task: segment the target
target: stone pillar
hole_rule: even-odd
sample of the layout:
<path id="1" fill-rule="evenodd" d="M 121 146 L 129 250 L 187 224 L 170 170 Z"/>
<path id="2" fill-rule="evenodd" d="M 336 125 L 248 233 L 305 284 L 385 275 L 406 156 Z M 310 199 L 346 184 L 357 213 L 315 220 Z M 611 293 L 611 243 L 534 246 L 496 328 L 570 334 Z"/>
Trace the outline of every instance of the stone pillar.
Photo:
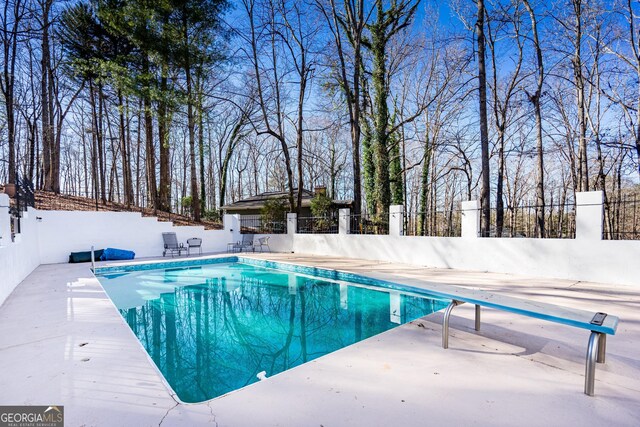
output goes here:
<path id="1" fill-rule="evenodd" d="M 8 246 L 11 242 L 11 234 L 9 208 L 10 204 L 10 200 L 8 195 L 0 192 L 0 246 Z"/>
<path id="2" fill-rule="evenodd" d="M 461 225 L 461 236 L 464 238 L 478 238 L 480 234 L 480 204 L 479 200 L 472 200 L 470 201 L 463 201 L 461 208 L 462 212 Z"/>
<path id="3" fill-rule="evenodd" d="M 346 208 L 342 209 L 339 209 L 338 220 L 339 218 L 339 234 L 349 234 L 350 232 L 350 209 Z"/>
<path id="4" fill-rule="evenodd" d="M 603 230 L 603 207 L 604 197 L 602 191 L 593 191 L 589 192 L 576 192 L 576 239 L 585 240 L 602 240 Z"/>
<path id="5" fill-rule="evenodd" d="M 389 208 L 389 236 L 403 236 L 404 226 L 403 228 L 404 214 L 403 216 L 404 210 L 403 205 L 391 205 Z"/>
<path id="6" fill-rule="evenodd" d="M 229 242 L 236 242 L 241 240 L 241 230 L 240 215 L 236 214 L 230 215 L 232 214 L 225 214 L 223 217 L 223 222 L 224 230 L 229 233 Z"/>
<path id="7" fill-rule="evenodd" d="M 296 233 L 297 231 L 297 214 L 295 213 L 287 213 L 287 234 L 292 235 Z"/>

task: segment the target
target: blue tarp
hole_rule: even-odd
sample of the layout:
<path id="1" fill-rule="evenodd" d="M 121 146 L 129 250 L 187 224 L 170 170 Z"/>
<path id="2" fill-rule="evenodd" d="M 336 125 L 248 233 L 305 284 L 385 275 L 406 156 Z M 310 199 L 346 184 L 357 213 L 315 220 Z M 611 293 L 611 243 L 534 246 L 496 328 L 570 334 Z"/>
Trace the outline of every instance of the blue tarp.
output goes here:
<path id="1" fill-rule="evenodd" d="M 106 248 L 100 258 L 101 261 L 112 260 L 125 260 L 134 259 L 135 255 L 135 252 L 127 250 L 112 248 Z"/>

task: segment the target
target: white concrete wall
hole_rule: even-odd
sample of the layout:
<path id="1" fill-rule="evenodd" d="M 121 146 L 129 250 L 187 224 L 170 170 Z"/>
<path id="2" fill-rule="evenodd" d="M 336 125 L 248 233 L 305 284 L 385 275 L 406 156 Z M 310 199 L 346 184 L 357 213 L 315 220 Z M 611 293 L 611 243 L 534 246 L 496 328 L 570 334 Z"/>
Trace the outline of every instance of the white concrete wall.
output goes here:
<path id="1" fill-rule="evenodd" d="M 640 241 L 582 241 L 569 239 L 453 238 L 412 236 L 328 235 L 295 234 L 293 242 L 293 251 L 308 254 L 357 258 L 404 263 L 432 267 L 520 274 L 541 277 L 634 285 L 640 286 Z"/>
<path id="2" fill-rule="evenodd" d="M 198 237 L 203 239 L 202 248 L 203 252 L 225 252 L 228 243 L 238 240 L 239 227 L 232 229 L 232 223 L 225 230 L 206 230 L 200 226 L 174 226 L 168 222 L 160 222 L 154 217 L 142 217 L 140 213 L 124 212 L 64 211 L 37 211 L 42 220 L 38 224 L 38 231 L 40 242 L 39 255 L 41 264 L 68 262 L 69 252 L 88 251 L 92 245 L 97 249 L 109 247 L 130 250 L 136 252 L 136 258 L 156 256 L 161 256 L 163 251 L 162 232 L 176 232 L 178 241 L 186 244 L 187 238 Z"/>
<path id="3" fill-rule="evenodd" d="M 492 238 L 479 238 L 479 203 L 475 201 L 463 202 L 462 237 L 454 238 L 411 236 L 400 236 L 399 231 L 400 206 L 390 206 L 390 230 L 388 236 L 349 235 L 341 229 L 338 235 L 320 235 L 294 234 L 293 251 L 301 253 L 396 262 L 431 267 L 528 275 L 542 277 L 640 286 L 640 241 L 616 241 L 602 240 L 603 192 L 576 193 L 576 239 Z"/>
<path id="4" fill-rule="evenodd" d="M 41 244 L 39 250 L 41 264 L 68 262 L 69 252 L 88 251 L 92 245 L 97 249 L 109 247 L 130 250 L 136 252 L 136 258 L 158 256 L 162 255 L 163 247 L 162 232 L 175 232 L 179 242 L 186 244 L 187 238 L 198 237 L 203 238 L 202 253 L 226 252 L 228 243 L 241 241 L 239 217 L 235 215 L 224 215 L 224 230 L 206 230 L 200 226 L 175 226 L 167 222 L 160 222 L 154 217 L 142 217 L 139 213 L 125 212 L 47 211 L 37 211 L 42 220 L 38 224 L 38 232 Z M 273 252 L 292 252 L 292 239 L 286 234 L 270 236 L 269 244 Z M 256 235 L 256 238 L 266 235 Z"/>
<path id="5" fill-rule="evenodd" d="M 21 222 L 21 233 L 16 235 L 15 242 L 11 241 L 10 226 L 10 218 L 8 213 L 9 199 L 7 195 L 0 193 L 0 306 L 20 282 L 30 274 L 40 263 L 38 248 L 38 235 L 36 231 L 36 212 L 33 208 L 24 213 Z"/>
<path id="6" fill-rule="evenodd" d="M 268 244 L 272 252 L 290 253 L 293 252 L 293 239 L 291 235 L 285 234 L 256 234 L 254 238 L 254 242 L 257 242 L 257 239 L 261 237 L 269 236 Z"/>

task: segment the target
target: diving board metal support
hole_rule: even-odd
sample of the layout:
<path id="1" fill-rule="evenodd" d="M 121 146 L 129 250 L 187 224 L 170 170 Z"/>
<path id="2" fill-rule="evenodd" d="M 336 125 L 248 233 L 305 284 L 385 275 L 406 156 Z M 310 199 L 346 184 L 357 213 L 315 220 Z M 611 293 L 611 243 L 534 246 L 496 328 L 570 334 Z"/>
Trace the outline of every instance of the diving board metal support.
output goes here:
<path id="1" fill-rule="evenodd" d="M 94 246 L 91 246 L 91 256 L 92 270 L 95 274 L 95 261 Z"/>
<path id="2" fill-rule="evenodd" d="M 594 396 L 595 379 L 596 363 L 605 363 L 606 343 L 606 334 L 592 331 L 589 339 L 586 358 L 585 377 L 585 386 L 584 393 L 590 396 Z"/>
<path id="3" fill-rule="evenodd" d="M 604 363 L 606 342 L 606 334 L 600 333 L 593 330 L 589 338 L 586 358 L 585 377 L 585 384 L 584 393 L 590 396 L 594 396 L 595 373 L 596 367 L 596 363 Z"/>
<path id="4" fill-rule="evenodd" d="M 592 330 L 589 338 L 587 352 L 586 356 L 584 393 L 589 396 L 594 396 L 595 379 L 596 363 L 604 363 L 606 350 L 606 334 Z M 464 303 L 464 301 L 452 300 L 445 310 L 443 323 L 442 338 L 442 348 L 448 349 L 449 328 L 450 316 L 453 308 Z M 475 304 L 475 330 L 479 332 L 480 326 L 480 306 Z"/>

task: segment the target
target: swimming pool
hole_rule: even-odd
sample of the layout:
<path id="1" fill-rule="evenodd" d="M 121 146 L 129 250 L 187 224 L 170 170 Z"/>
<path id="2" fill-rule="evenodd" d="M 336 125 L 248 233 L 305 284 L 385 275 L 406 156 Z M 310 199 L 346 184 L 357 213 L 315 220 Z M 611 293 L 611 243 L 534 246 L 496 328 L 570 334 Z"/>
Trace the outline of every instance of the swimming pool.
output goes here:
<path id="1" fill-rule="evenodd" d="M 96 268 L 96 275 L 108 295 L 179 399 L 191 403 L 209 400 L 289 369 L 446 307 L 448 301 L 431 298 L 414 290 L 357 275 L 335 271 L 240 257 L 226 257 L 175 262 Z"/>

